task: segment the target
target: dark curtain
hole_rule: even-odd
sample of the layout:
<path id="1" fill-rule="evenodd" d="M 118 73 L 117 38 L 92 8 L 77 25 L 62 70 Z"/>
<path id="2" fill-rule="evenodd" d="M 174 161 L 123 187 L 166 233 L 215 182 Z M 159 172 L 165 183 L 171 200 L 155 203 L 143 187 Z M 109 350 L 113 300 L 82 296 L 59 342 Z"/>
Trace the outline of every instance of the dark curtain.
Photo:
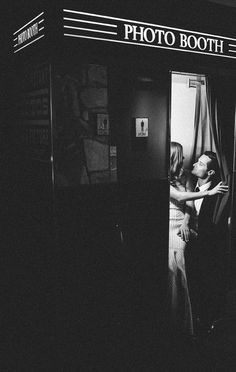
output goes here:
<path id="1" fill-rule="evenodd" d="M 234 136 L 235 110 L 235 102 L 234 85 L 231 78 L 228 76 L 208 76 L 206 80 L 207 101 L 209 113 L 209 119 L 214 142 L 215 144 L 215 149 L 220 168 L 220 177 L 222 181 L 230 186 L 231 182 L 232 166 L 232 160 Z M 230 193 L 228 193 L 223 196 L 219 195 L 217 201 L 213 218 L 213 222 L 217 224 L 224 219 L 224 220 L 228 218 L 229 211 L 228 210 L 230 197 Z"/>

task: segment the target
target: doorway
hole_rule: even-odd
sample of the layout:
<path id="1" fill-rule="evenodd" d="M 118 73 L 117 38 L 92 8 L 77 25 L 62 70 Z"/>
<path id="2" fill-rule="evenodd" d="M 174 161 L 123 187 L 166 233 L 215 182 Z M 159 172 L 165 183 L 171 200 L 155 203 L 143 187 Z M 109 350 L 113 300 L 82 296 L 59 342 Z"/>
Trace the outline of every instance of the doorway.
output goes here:
<path id="1" fill-rule="evenodd" d="M 174 310 L 174 316 L 182 316 L 183 323 L 188 317 L 188 325 L 193 328 L 201 327 L 206 331 L 214 321 L 223 315 L 225 298 L 227 286 L 227 257 L 229 246 L 229 234 L 227 222 L 229 210 L 229 198 L 216 197 L 212 198 L 199 199 L 200 203 L 195 201 L 189 203 L 191 213 L 187 222 L 188 237 L 181 236 L 182 226 L 185 217 L 189 212 L 187 201 L 184 207 L 174 200 L 171 195 L 170 200 L 169 250 L 169 269 L 172 306 Z M 172 186 L 179 191 L 185 192 L 189 191 L 194 192 L 203 180 L 207 191 L 221 180 L 229 185 L 229 177 L 225 174 L 230 172 L 227 165 L 226 157 L 229 153 L 219 139 L 218 133 L 222 134 L 223 142 L 227 132 L 231 131 L 231 126 L 224 128 L 224 121 L 216 120 L 213 115 L 213 99 L 216 94 L 221 97 L 219 77 L 217 81 L 217 91 L 209 76 L 202 74 L 191 74 L 180 72 L 171 72 L 171 108 L 170 112 L 171 118 L 171 163 L 174 151 L 178 152 L 179 159 L 183 157 L 183 163 L 179 165 L 179 171 L 172 177 L 172 162 L 170 174 Z M 206 150 L 206 171 L 204 180 L 195 172 L 201 159 Z M 213 165 L 212 155 L 215 159 L 214 177 L 206 178 Z M 223 106 L 227 103 L 223 99 L 214 106 L 220 120 L 219 103 Z M 182 213 L 182 220 L 178 222 L 178 230 L 176 219 L 177 212 Z M 180 302 L 185 300 L 185 306 L 180 315 Z M 178 273 L 181 273 L 181 281 L 177 282 Z M 173 218 L 173 209 L 176 213 Z M 174 237 L 173 228 L 176 228 Z M 220 203 L 222 208 L 218 208 Z"/>

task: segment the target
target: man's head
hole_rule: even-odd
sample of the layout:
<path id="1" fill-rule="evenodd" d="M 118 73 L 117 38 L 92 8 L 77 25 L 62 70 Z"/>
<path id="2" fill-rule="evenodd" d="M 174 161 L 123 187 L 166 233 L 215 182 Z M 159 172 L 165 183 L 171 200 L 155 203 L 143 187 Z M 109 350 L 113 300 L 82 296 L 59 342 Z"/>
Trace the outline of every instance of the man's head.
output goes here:
<path id="1" fill-rule="evenodd" d="M 205 183 L 215 178 L 218 173 L 218 163 L 215 152 L 209 151 L 205 151 L 199 158 L 197 162 L 193 164 L 193 167 L 192 174 L 200 179 L 204 183 Z"/>

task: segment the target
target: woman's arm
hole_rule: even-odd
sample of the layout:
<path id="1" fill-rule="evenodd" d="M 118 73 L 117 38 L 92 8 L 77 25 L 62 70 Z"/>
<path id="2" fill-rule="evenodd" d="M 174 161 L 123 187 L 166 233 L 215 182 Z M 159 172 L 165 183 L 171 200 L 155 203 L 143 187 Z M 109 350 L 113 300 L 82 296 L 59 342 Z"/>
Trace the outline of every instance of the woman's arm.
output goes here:
<path id="1" fill-rule="evenodd" d="M 175 189 L 171 184 L 170 187 L 170 197 L 180 202 L 183 201 L 200 199 L 205 197 L 208 196 L 212 196 L 216 194 L 223 194 L 227 192 L 228 192 L 228 186 L 224 185 L 223 186 L 221 181 L 220 183 L 212 189 L 210 190 L 197 192 L 185 191 L 179 191 Z"/>
<path id="2" fill-rule="evenodd" d="M 176 190 L 173 186 L 170 186 L 170 197 L 180 202 L 182 201 L 193 200 L 199 199 L 205 197 L 209 195 L 209 191 L 198 192 L 184 191 L 180 191 Z"/>
<path id="3" fill-rule="evenodd" d="M 193 201 L 188 201 L 186 202 L 184 218 L 182 223 L 177 234 L 179 236 L 180 236 L 183 241 L 188 242 L 190 238 L 190 227 L 189 225 L 191 216 L 194 206 Z"/>

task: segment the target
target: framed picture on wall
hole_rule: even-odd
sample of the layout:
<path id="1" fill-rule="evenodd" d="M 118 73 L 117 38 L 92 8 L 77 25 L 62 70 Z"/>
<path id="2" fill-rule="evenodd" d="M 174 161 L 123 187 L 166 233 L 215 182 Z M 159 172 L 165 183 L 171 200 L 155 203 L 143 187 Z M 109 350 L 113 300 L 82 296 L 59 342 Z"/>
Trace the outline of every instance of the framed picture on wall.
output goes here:
<path id="1" fill-rule="evenodd" d="M 147 137 L 148 137 L 148 118 L 146 117 L 144 118 L 135 118 L 135 125 L 136 137 L 140 138 Z"/>

